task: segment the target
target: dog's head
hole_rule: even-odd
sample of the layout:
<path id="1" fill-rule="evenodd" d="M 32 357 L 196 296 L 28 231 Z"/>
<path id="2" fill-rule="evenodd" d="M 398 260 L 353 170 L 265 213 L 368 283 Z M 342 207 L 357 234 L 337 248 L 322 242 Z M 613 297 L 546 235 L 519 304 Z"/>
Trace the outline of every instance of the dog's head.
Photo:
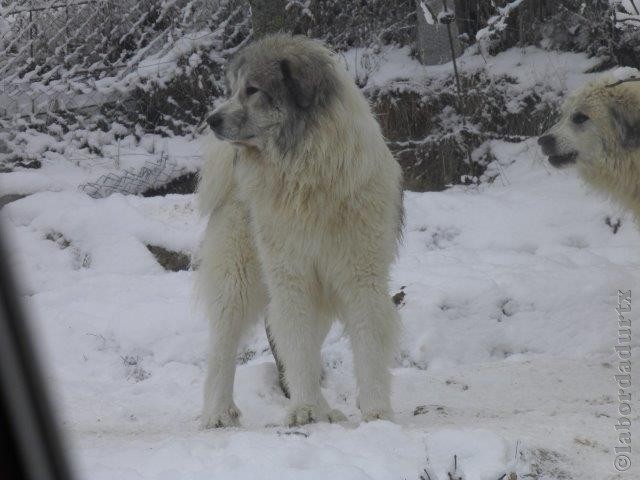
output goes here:
<path id="1" fill-rule="evenodd" d="M 559 168 L 576 163 L 584 167 L 596 167 L 605 162 L 626 157 L 629 153 L 636 154 L 640 146 L 640 82 L 635 81 L 618 82 L 610 78 L 606 78 L 579 91 L 570 97 L 563 107 L 561 119 L 545 134 L 539 138 L 538 142 L 552 166 Z"/>
<path id="2" fill-rule="evenodd" d="M 243 147 L 255 148 L 261 151 L 276 149 L 283 154 L 292 150 L 302 137 L 306 129 L 335 96 L 337 83 L 334 70 L 334 64 L 329 51 L 319 44 L 304 37 L 277 34 L 267 37 L 244 48 L 231 60 L 226 72 L 226 80 L 228 97 L 207 119 L 210 128 L 218 138 Z"/>

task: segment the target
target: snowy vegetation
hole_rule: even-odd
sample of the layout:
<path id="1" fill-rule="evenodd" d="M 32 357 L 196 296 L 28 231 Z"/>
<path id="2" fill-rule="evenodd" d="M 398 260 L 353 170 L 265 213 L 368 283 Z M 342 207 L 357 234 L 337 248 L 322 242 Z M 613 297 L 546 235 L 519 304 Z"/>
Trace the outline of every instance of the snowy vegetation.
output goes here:
<path id="1" fill-rule="evenodd" d="M 105 1 L 97 9 L 95 0 L 31 8 L 18 1 L 4 1 L 0 38 L 0 74 L 4 78 L 0 99 L 0 169 L 38 168 L 44 163 L 74 162 L 79 167 L 109 173 L 120 171 L 133 157 L 158 164 L 168 155 L 170 170 L 162 179 L 185 174 L 186 170 L 167 148 L 171 137 L 193 138 L 206 115 L 224 91 L 222 72 L 226 59 L 250 39 L 250 9 L 244 0 Z M 440 80 L 434 87 L 429 67 L 406 75 L 384 73 L 384 83 L 371 89 L 373 77 L 380 74 L 390 49 L 404 49 L 412 57 L 417 14 L 423 14 L 411 0 L 352 2 L 288 1 L 285 12 L 293 31 L 324 40 L 352 60 L 355 81 L 371 95 L 377 112 L 382 118 L 415 110 L 416 97 L 420 105 L 451 105 L 445 112 L 418 108 L 423 125 L 420 139 L 397 123 L 389 122 L 384 134 L 400 142 L 422 141 L 420 148 L 402 148 L 408 187 L 420 190 L 438 188 L 480 175 L 486 165 L 473 163 L 473 151 L 488 138 L 513 138 L 540 133 L 550 122 L 564 93 L 541 77 L 531 91 L 512 96 L 519 86 L 508 74 L 498 78 L 489 67 L 492 57 L 512 47 L 538 46 L 548 51 L 582 52 L 597 60 L 591 71 L 601 71 L 619 65 L 639 67 L 640 24 L 634 2 L 597 0 L 588 3 L 570 0 L 553 3 L 535 0 L 505 2 L 459 2 L 458 30 L 468 46 L 467 55 L 483 55 L 486 68 L 462 73 L 466 97 L 459 100 L 451 72 L 440 71 Z M 444 125 L 445 138 L 435 143 L 429 140 L 430 124 Z M 421 166 L 428 166 L 434 174 L 427 174 Z M 441 122 L 447 114 L 453 121 Z M 510 118 L 503 116 L 505 106 Z"/>
<path id="2" fill-rule="evenodd" d="M 207 321 L 191 308 L 191 288 L 204 221 L 196 212 L 192 181 L 201 164 L 200 125 L 224 92 L 222 74 L 228 57 L 252 39 L 250 3 L 243 0 L 119 0 L 51 2 L 0 0 L 0 221 L 12 244 L 10 261 L 21 275 L 23 289 L 81 477 L 95 480 L 164 478 L 463 479 L 618 480 L 613 464 L 616 387 L 613 379 L 616 291 L 640 286 L 640 235 L 628 215 L 584 187 L 573 172 L 549 170 L 535 140 L 554 120 L 566 93 L 617 67 L 640 67 L 640 2 L 629 0 L 456 0 L 457 27 L 466 51 L 457 59 L 462 95 L 457 90 L 452 63 L 424 66 L 415 57 L 418 4 L 411 0 L 294 0 L 283 2 L 291 30 L 324 40 L 334 47 L 369 100 L 405 173 L 407 221 L 404 241 L 391 281 L 404 329 L 394 370 L 393 403 L 397 422 L 360 425 L 349 345 L 336 325 L 323 349 L 323 390 L 331 403 L 348 413 L 349 423 L 289 429 L 279 425 L 288 404 L 278 387 L 276 370 L 262 327 L 245 339 L 239 356 L 237 403 L 245 413 L 241 430 L 197 431 L 206 353 Z"/>

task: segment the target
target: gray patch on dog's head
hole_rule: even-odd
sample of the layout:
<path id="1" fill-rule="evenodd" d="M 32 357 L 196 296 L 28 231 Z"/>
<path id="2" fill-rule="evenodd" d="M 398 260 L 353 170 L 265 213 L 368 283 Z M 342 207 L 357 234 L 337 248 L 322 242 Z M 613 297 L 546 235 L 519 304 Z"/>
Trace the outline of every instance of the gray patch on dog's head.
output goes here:
<path id="1" fill-rule="evenodd" d="M 626 149 L 635 149 L 640 148 L 640 112 L 637 108 L 633 108 L 616 104 L 610 105 L 610 113 L 615 127 L 615 131 L 620 135 L 620 145 Z"/>
<path id="2" fill-rule="evenodd" d="M 325 55 L 309 53 L 304 57 L 300 56 L 289 56 L 282 59 L 279 63 L 282 74 L 282 80 L 289 93 L 291 100 L 299 109 L 306 110 L 312 107 L 323 107 L 335 96 L 337 85 L 337 80 L 332 66 Z"/>
<path id="3" fill-rule="evenodd" d="M 286 58 L 280 61 L 280 67 L 283 77 L 283 82 L 295 104 L 301 109 L 305 109 L 311 106 L 316 95 L 316 83 L 310 80 L 307 75 L 303 75 L 299 73 L 295 74 L 292 71 L 291 61 Z"/>
<path id="4" fill-rule="evenodd" d="M 336 98 L 338 83 L 332 61 L 328 51 L 316 43 L 304 37 L 293 37 L 277 34 L 247 48 L 248 52 L 270 67 L 275 67 L 276 71 L 269 69 L 270 76 L 269 81 L 271 90 L 276 92 L 276 106 L 283 110 L 284 116 L 279 135 L 275 143 L 283 155 L 295 151 L 297 145 L 305 136 L 306 130 L 317 122 L 323 111 Z M 253 69 L 257 70 L 261 68 L 258 63 Z"/>

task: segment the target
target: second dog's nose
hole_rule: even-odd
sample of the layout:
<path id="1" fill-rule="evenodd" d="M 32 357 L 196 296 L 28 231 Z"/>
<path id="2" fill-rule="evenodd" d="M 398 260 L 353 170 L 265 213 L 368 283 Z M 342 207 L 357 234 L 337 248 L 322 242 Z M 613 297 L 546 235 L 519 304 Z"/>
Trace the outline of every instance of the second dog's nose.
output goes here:
<path id="1" fill-rule="evenodd" d="M 222 123 L 222 119 L 221 115 L 220 115 L 216 113 L 213 114 L 207 118 L 207 122 L 212 130 L 214 130 L 219 127 Z"/>
<path id="2" fill-rule="evenodd" d="M 556 140 L 554 136 L 552 135 L 543 135 L 545 136 L 541 136 L 538 140 L 538 144 L 542 147 L 543 152 L 547 153 L 546 152 L 554 150 L 554 149 L 556 145 Z"/>

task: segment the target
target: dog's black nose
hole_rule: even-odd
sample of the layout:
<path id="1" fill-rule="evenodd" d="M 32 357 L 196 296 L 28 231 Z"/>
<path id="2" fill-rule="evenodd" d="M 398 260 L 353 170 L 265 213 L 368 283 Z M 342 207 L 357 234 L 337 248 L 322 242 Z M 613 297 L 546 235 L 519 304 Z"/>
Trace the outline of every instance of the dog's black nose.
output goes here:
<path id="1" fill-rule="evenodd" d="M 552 135 L 543 135 L 545 136 L 541 136 L 538 140 L 538 144 L 541 146 L 544 153 L 552 152 L 555 148 L 556 144 L 556 138 Z"/>
<path id="2" fill-rule="evenodd" d="M 220 115 L 216 113 L 213 114 L 207 118 L 207 122 L 212 130 L 216 130 L 222 123 L 223 120 L 221 115 Z"/>

